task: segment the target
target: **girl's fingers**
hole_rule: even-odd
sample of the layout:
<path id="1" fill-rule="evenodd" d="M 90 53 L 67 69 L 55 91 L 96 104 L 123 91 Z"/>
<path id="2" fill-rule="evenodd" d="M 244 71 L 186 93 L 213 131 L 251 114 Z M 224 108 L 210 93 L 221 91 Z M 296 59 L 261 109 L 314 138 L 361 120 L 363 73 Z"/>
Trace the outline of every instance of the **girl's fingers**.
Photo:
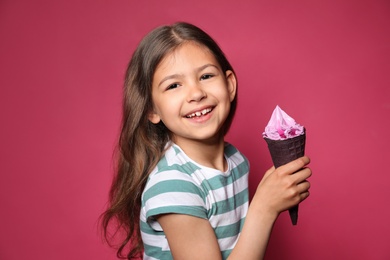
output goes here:
<path id="1" fill-rule="evenodd" d="M 297 185 L 297 191 L 299 195 L 300 201 L 302 201 L 306 199 L 310 194 L 309 190 L 311 185 L 309 184 L 311 183 L 305 180 Z"/>
<path id="2" fill-rule="evenodd" d="M 307 191 L 305 192 L 300 194 L 300 202 L 304 201 L 305 199 L 309 197 L 310 193 L 311 192 Z"/>
<path id="3" fill-rule="evenodd" d="M 306 192 L 310 189 L 310 182 L 306 181 L 302 181 L 304 182 L 299 183 L 297 186 L 298 191 L 300 194 Z"/>
<path id="4" fill-rule="evenodd" d="M 290 177 L 294 180 L 294 182 L 298 184 L 304 181 L 312 175 L 311 169 L 309 168 L 304 168 L 298 171 Z"/>
<path id="5" fill-rule="evenodd" d="M 310 163 L 310 161 L 309 157 L 305 156 L 302 157 L 297 159 L 289 163 L 279 167 L 277 170 L 282 174 L 285 175 L 283 174 L 289 175 L 294 173 L 298 171 L 303 168 Z"/>

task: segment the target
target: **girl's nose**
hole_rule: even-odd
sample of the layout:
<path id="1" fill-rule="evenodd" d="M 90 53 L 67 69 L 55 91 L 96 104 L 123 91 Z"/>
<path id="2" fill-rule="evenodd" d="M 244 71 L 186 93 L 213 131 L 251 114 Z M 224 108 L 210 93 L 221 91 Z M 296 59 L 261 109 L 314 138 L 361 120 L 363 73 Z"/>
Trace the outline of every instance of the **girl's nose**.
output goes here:
<path id="1" fill-rule="evenodd" d="M 189 85 L 188 102 L 192 102 L 193 101 L 198 102 L 205 98 L 207 96 L 205 91 L 204 91 L 200 85 L 200 83 L 195 83 L 190 86 Z"/>

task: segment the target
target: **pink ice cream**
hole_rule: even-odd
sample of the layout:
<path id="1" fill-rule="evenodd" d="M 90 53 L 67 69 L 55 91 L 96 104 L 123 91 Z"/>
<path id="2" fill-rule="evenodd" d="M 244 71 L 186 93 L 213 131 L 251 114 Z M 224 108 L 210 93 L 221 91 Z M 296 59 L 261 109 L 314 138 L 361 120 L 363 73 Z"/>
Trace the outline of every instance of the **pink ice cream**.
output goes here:
<path id="1" fill-rule="evenodd" d="M 263 133 L 263 139 L 267 142 L 271 157 L 275 167 L 277 168 L 294 160 L 304 155 L 306 140 L 305 128 L 295 122 L 295 120 L 288 115 L 277 105 L 273 112 L 270 120 Z M 293 226 L 297 224 L 298 216 L 298 205 L 288 209 Z"/>
<path id="2" fill-rule="evenodd" d="M 295 137 L 304 134 L 304 127 L 299 124 L 295 122 L 295 120 L 286 113 L 277 105 L 273 112 L 270 120 L 268 124 L 265 129 L 263 136 L 264 138 L 268 138 L 272 140 L 283 140 Z"/>

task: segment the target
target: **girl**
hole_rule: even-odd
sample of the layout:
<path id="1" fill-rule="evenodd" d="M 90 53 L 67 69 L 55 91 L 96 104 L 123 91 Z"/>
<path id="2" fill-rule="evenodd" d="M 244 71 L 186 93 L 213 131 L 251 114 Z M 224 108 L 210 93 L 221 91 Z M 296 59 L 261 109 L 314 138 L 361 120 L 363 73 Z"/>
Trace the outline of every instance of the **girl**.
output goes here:
<path id="1" fill-rule="evenodd" d="M 162 26 L 149 33 L 140 43 L 129 64 L 125 81 L 122 129 L 119 142 L 118 168 L 110 192 L 110 204 L 103 216 L 103 224 L 106 239 L 110 239 L 108 228 L 110 221 L 115 220 L 119 229 L 124 230 L 126 235 L 118 250 L 119 257 L 129 245 L 128 260 L 142 255 L 144 259 L 263 259 L 274 222 L 281 212 L 309 197 L 309 183 L 306 179 L 311 175 L 311 170 L 305 166 L 309 163 L 309 158 L 303 157 L 277 169 L 273 167 L 266 172 L 249 206 L 248 193 L 248 179 L 249 165 L 247 159 L 233 146 L 223 140 L 230 126 L 236 109 L 237 97 L 237 79 L 232 67 L 217 44 L 201 29 L 186 23 L 177 23 L 170 26 Z"/>

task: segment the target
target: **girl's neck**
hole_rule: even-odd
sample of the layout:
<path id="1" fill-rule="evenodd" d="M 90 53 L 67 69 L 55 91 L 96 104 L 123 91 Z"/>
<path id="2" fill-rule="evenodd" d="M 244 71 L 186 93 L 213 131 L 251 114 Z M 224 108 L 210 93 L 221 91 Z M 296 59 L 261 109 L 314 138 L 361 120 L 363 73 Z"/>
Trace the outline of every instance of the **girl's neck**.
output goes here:
<path id="1" fill-rule="evenodd" d="M 189 140 L 178 142 L 173 141 L 193 160 L 201 165 L 219 170 L 223 172 L 227 171 L 227 163 L 224 156 L 224 147 L 225 145 L 223 137 L 217 140 L 209 141 L 210 142 L 205 141 Z"/>

